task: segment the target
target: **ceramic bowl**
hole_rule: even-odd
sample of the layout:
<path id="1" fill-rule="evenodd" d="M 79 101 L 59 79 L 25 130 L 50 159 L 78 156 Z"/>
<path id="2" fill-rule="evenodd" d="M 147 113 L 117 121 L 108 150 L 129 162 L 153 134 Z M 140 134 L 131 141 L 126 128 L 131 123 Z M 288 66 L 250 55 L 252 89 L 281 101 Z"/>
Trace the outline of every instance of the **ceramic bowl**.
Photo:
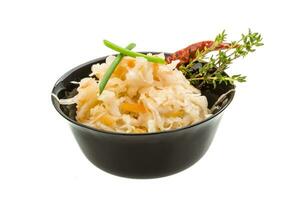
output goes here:
<path id="1" fill-rule="evenodd" d="M 198 161 L 207 151 L 212 142 L 219 124 L 224 112 L 234 97 L 234 91 L 226 95 L 213 115 L 205 120 L 189 126 L 174 130 L 141 134 L 134 134 L 110 132 L 93 128 L 80 123 L 75 120 L 76 106 L 72 105 L 65 106 L 59 104 L 57 100 L 52 96 L 52 102 L 55 108 L 58 112 L 68 123 L 82 151 L 89 161 L 99 168 L 109 173 L 120 176 L 134 178 L 154 178 L 161 177 L 177 173 L 189 167 Z M 75 95 L 77 86 L 71 83 L 71 81 L 79 81 L 91 73 L 91 65 L 105 62 L 106 56 L 85 63 L 65 73 L 55 84 L 52 93 L 56 95 L 60 98 L 67 98 Z M 217 88 L 207 87 L 201 91 L 207 97 L 210 108 L 221 95 L 231 90 L 234 86 L 220 84 Z"/>

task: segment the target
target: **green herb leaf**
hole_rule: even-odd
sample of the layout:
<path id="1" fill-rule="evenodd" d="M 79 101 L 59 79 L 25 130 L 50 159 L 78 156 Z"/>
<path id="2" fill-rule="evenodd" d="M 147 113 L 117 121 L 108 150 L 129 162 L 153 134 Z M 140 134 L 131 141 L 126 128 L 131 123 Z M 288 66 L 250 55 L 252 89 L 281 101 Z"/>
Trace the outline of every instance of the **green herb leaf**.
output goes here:
<path id="1" fill-rule="evenodd" d="M 250 53 L 254 52 L 257 49 L 255 48 L 264 45 L 262 42 L 262 35 L 256 32 L 253 32 L 249 29 L 247 34 L 241 34 L 241 39 L 237 41 L 232 41 L 227 49 L 218 50 L 218 54 L 208 57 L 207 54 L 215 50 L 217 46 L 225 41 L 227 35 L 225 32 L 225 30 L 216 36 L 214 43 L 211 47 L 206 49 L 202 51 L 196 51 L 195 58 L 190 61 L 187 65 L 183 65 L 178 69 L 192 82 L 190 83 L 196 84 L 201 87 L 204 83 L 213 84 L 216 88 L 216 82 L 220 84 L 224 82 L 225 84 L 229 83 L 234 85 L 234 82 L 246 82 L 246 76 L 239 75 L 227 76 L 224 71 L 229 68 L 230 64 L 236 59 L 247 56 Z M 192 73 L 187 73 L 189 68 L 193 66 L 196 62 L 200 62 L 205 63 L 197 72 Z"/>

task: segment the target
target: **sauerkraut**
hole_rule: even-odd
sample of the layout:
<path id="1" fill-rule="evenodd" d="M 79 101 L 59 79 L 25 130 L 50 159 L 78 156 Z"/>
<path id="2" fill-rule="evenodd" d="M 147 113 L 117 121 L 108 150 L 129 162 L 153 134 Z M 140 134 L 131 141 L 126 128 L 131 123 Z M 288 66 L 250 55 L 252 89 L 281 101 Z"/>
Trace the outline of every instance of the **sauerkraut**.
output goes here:
<path id="1" fill-rule="evenodd" d="M 69 102 L 75 102 L 77 107 L 76 120 L 81 123 L 99 129 L 110 131 L 126 133 L 134 133 L 157 132 L 175 129 L 190 125 L 203 120 L 209 116 L 210 114 L 206 97 L 201 95 L 200 91 L 194 87 L 189 82 L 180 71 L 176 69 L 176 61 L 165 65 L 149 62 L 145 59 L 140 57 L 136 58 L 128 57 L 124 57 L 112 75 L 101 95 L 98 95 L 98 84 L 107 69 L 115 58 L 114 56 L 108 56 L 105 63 L 99 64 L 94 64 L 91 69 L 92 72 L 90 76 L 81 80 L 77 89 L 79 93 Z M 159 56 L 164 57 L 161 53 Z"/>

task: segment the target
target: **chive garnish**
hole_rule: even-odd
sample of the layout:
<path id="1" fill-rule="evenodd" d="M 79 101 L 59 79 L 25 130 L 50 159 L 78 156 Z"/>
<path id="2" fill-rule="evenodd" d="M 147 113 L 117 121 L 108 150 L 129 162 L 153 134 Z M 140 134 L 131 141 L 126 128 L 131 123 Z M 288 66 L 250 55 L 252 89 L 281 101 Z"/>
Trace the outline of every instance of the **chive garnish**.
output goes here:
<path id="1" fill-rule="evenodd" d="M 104 90 L 106 85 L 112 74 L 124 56 L 125 55 L 121 53 L 121 54 L 118 55 L 114 60 L 110 66 L 105 73 L 102 79 L 99 84 L 99 96 Z M 136 45 L 135 43 L 131 43 L 124 49 L 129 50 L 133 49 Z"/>
<path id="2" fill-rule="evenodd" d="M 150 62 L 165 64 L 166 63 L 164 59 L 156 56 L 150 56 L 140 53 L 135 52 L 125 48 L 123 48 L 107 40 L 103 40 L 105 46 L 106 46 L 116 51 L 121 53 L 121 54 L 136 58 L 137 57 L 142 57 L 146 59 Z"/>

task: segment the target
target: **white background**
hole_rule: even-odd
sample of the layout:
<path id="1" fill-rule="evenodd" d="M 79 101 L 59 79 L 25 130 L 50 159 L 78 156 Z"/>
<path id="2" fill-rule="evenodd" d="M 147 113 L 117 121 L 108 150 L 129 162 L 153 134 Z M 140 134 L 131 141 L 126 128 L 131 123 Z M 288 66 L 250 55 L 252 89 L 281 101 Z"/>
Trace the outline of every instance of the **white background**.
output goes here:
<path id="1" fill-rule="evenodd" d="M 0 199 L 128 199 L 132 200 L 139 199 L 228 199 L 232 200 L 249 199 L 300 199 L 300 180 L 299 81 L 299 55 L 300 39 L 299 22 L 300 16 L 297 1 L 199 1 L 186 0 L 182 1 L 88 1 L 20 1 L 0 1 L 0 95 L 0 117 L 1 127 L 0 150 Z M 90 60 L 113 52 L 102 45 L 102 39 L 108 39 L 124 46 L 130 42 L 137 42 L 136 51 L 151 50 L 172 52 L 191 43 L 212 38 L 225 28 L 232 40 L 239 38 L 240 33 L 246 32 L 248 28 L 263 33 L 265 46 L 252 55 L 232 66 L 231 72 L 248 75 L 248 83 L 238 85 L 235 99 L 226 112 L 213 143 L 206 155 L 192 167 L 178 174 L 164 178 L 148 180 L 138 180 L 122 178 L 107 174 L 95 167 L 84 157 L 74 139 L 65 120 L 54 109 L 50 100 L 50 92 L 56 80 L 69 69 Z"/>

